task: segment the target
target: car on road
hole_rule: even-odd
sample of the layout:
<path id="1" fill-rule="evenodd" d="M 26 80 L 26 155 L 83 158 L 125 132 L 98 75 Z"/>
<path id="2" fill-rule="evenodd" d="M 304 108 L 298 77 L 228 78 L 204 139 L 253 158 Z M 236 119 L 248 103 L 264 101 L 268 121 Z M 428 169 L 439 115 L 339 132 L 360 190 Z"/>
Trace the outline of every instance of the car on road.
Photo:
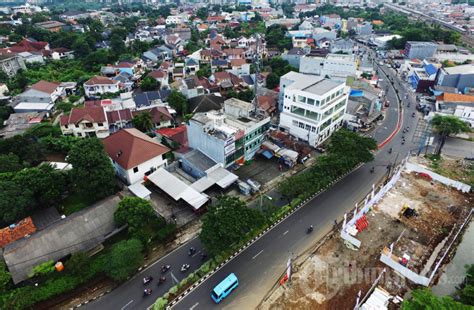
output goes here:
<path id="1" fill-rule="evenodd" d="M 219 303 L 233 291 L 239 284 L 238 280 L 235 274 L 231 273 L 214 288 L 211 293 L 211 297 L 214 301 L 215 303 Z"/>

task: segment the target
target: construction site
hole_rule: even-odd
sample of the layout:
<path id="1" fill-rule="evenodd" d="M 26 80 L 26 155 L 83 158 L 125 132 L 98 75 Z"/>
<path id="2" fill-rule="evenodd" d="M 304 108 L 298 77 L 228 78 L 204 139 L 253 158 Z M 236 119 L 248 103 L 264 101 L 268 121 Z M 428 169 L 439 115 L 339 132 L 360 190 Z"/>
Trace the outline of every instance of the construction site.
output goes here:
<path id="1" fill-rule="evenodd" d="M 470 193 L 470 186 L 458 181 L 444 177 L 430 170 L 426 162 L 416 162 L 416 158 L 404 162 L 392 176 L 382 184 L 374 189 L 360 206 L 345 216 L 344 223 L 327 235 L 323 242 L 294 260 L 291 267 L 290 279 L 282 285 L 276 285 L 261 303 L 260 309 L 351 309 L 357 307 L 364 309 L 394 309 L 399 308 L 403 299 L 409 297 L 412 289 L 420 287 L 428 287 L 436 284 L 443 268 L 452 256 L 465 228 L 469 225 L 474 205 L 474 198 Z"/>

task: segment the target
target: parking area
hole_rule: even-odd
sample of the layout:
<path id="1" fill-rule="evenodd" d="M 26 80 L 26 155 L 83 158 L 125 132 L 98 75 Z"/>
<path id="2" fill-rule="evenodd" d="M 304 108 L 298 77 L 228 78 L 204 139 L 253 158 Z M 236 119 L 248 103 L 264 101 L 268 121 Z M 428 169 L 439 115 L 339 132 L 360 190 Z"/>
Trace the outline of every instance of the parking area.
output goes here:
<path id="1" fill-rule="evenodd" d="M 236 170 L 232 172 L 237 175 L 241 181 L 245 181 L 249 178 L 258 182 L 263 185 L 274 179 L 278 177 L 283 173 L 289 170 L 289 168 L 284 166 L 285 165 L 280 166 L 276 157 L 269 159 L 266 158 L 261 155 L 256 155 L 254 159 L 247 164 L 240 167 Z"/>

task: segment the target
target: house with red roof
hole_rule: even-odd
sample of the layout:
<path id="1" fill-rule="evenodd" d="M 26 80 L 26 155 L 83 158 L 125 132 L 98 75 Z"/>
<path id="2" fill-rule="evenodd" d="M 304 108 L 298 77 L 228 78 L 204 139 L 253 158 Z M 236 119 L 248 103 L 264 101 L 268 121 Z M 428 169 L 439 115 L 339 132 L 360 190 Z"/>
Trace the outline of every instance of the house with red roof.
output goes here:
<path id="1" fill-rule="evenodd" d="M 152 117 L 153 127 L 155 128 L 159 128 L 171 126 L 174 120 L 173 116 L 170 113 L 166 107 L 161 106 L 157 106 L 150 109 L 143 109 L 138 111 L 134 111 L 131 115 L 135 116 L 145 112 L 149 112 L 150 113 Z"/>
<path id="2" fill-rule="evenodd" d="M 60 116 L 60 127 L 63 135 L 73 135 L 77 137 L 93 137 L 104 138 L 109 136 L 109 124 L 104 107 L 100 106 L 87 106 L 89 107 L 77 108 L 73 108 L 69 114 Z"/>
<path id="3" fill-rule="evenodd" d="M 179 153 L 184 153 L 189 150 L 188 140 L 186 126 L 182 125 L 175 128 L 161 128 L 156 131 L 158 137 L 165 140 L 167 145 L 171 146 L 173 150 Z"/>
<path id="4" fill-rule="evenodd" d="M 94 97 L 99 96 L 103 94 L 110 93 L 115 93 L 121 90 L 122 86 L 121 86 L 119 81 L 113 80 L 107 77 L 101 76 L 95 76 L 90 79 L 83 84 L 84 88 L 86 97 Z"/>
<path id="5" fill-rule="evenodd" d="M 160 87 L 168 86 L 169 84 L 169 77 L 168 72 L 161 70 L 156 70 L 152 71 L 147 75 L 155 79 L 160 85 Z"/>
<path id="6" fill-rule="evenodd" d="M 167 160 L 163 156 L 171 150 L 157 141 L 138 130 L 133 128 L 123 129 L 113 134 L 102 140 L 102 142 L 112 162 L 118 177 L 128 184 L 135 184 L 143 181 L 145 177 L 158 169 L 167 165 Z"/>
<path id="7" fill-rule="evenodd" d="M 30 39 L 26 38 L 15 44 L 10 47 L 3 49 L 3 51 L 5 51 L 13 53 L 30 52 L 30 53 L 35 52 L 42 52 L 46 50 L 50 50 L 49 44 L 48 42 L 44 42 L 36 41 L 32 39 Z"/>

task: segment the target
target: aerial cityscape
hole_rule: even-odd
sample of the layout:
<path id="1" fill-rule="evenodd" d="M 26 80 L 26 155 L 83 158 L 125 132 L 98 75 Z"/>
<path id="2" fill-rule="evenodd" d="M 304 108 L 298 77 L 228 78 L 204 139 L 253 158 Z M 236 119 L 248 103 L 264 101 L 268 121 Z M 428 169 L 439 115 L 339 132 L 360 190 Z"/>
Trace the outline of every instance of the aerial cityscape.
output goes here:
<path id="1" fill-rule="evenodd" d="M 474 309 L 474 0 L 445 0 L 109 0 L 0 0 L 0 295 L 0 309 L 84 309 L 88 310 L 241 309 L 362 309 Z"/>

